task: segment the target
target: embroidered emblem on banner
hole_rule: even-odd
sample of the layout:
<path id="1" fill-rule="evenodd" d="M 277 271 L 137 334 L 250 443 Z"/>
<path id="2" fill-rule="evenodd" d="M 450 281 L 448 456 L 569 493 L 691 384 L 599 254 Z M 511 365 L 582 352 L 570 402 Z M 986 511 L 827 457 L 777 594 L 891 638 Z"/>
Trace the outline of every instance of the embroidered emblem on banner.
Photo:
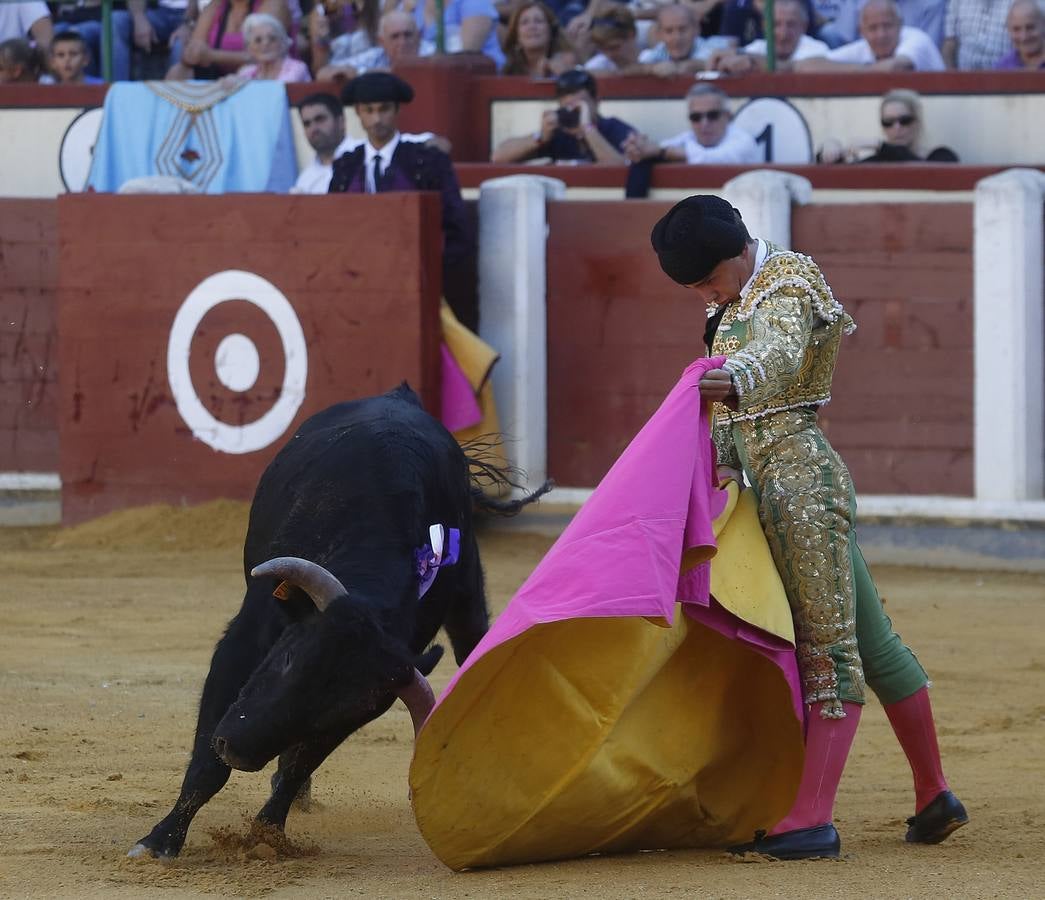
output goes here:
<path id="1" fill-rule="evenodd" d="M 180 110 L 159 148 L 155 161 L 157 174 L 182 178 L 205 191 L 221 169 L 224 160 L 222 146 L 212 111 L 213 107 L 240 89 L 244 83 L 223 84 L 219 81 L 206 83 L 190 82 L 146 82 L 148 89 Z"/>

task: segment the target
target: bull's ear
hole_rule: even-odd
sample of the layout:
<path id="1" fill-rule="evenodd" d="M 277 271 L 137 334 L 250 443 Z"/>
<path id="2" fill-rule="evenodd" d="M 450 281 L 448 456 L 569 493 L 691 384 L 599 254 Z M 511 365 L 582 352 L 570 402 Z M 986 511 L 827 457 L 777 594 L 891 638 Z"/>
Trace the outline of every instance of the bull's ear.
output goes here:
<path id="1" fill-rule="evenodd" d="M 277 557 L 254 567 L 251 571 L 251 576 L 256 578 L 270 576 L 281 579 L 277 589 L 289 593 L 290 588 L 295 587 L 305 591 L 312 599 L 317 609 L 323 612 L 333 600 L 345 594 L 345 588 L 335 576 L 320 565 L 299 557 Z"/>

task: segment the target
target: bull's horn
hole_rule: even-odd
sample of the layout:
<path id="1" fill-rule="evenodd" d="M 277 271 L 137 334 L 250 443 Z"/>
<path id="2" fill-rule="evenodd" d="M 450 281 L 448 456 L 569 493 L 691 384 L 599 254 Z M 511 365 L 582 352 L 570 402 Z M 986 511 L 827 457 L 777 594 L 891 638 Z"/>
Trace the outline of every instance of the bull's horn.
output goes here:
<path id="1" fill-rule="evenodd" d="M 251 577 L 273 576 L 285 580 L 307 592 L 320 612 L 323 612 L 332 600 L 348 592 L 337 578 L 322 566 L 305 559 L 294 557 L 279 557 L 260 564 L 251 570 Z"/>
<path id="2" fill-rule="evenodd" d="M 434 693 L 427 679 L 415 668 L 413 672 L 412 681 L 399 691 L 397 696 L 403 701 L 410 713 L 416 737 L 432 709 L 435 703 Z"/>

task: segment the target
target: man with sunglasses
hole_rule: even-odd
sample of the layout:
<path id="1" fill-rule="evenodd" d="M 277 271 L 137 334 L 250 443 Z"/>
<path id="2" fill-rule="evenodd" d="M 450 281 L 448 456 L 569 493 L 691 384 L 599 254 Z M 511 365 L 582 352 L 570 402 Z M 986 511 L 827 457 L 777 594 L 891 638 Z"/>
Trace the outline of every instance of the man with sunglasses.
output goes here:
<path id="1" fill-rule="evenodd" d="M 637 134 L 626 142 L 625 151 L 629 161 L 638 162 L 643 160 L 685 162 L 691 164 L 744 165 L 764 162 L 764 157 L 752 136 L 732 123 L 726 94 L 717 87 L 707 84 L 699 84 L 691 88 L 686 98 L 691 129 L 658 144 L 645 135 Z"/>
<path id="2" fill-rule="evenodd" d="M 504 140 L 495 148 L 491 157 L 491 162 L 506 164 L 544 157 L 550 158 L 553 162 L 566 161 L 587 162 L 608 165 L 622 165 L 626 163 L 622 147 L 635 130 L 621 119 L 599 116 L 596 83 L 591 73 L 580 67 L 561 73 L 554 85 L 559 108 L 543 112 L 539 129 L 531 135 L 511 137 Z"/>

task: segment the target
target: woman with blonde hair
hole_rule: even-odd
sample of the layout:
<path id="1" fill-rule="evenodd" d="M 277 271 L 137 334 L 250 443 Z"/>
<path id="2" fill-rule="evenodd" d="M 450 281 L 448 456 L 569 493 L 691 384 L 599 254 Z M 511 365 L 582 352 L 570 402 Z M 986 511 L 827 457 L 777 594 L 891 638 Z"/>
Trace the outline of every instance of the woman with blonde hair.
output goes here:
<path id="1" fill-rule="evenodd" d="M 922 148 L 923 110 L 920 96 L 916 92 L 905 89 L 894 89 L 883 95 L 880 105 L 880 123 L 883 135 L 882 141 L 876 145 L 860 144 L 844 147 L 837 139 L 828 139 L 817 156 L 818 161 L 826 163 L 847 162 L 872 163 L 929 162 L 959 162 L 958 158 L 954 151 L 944 146 L 937 147 L 925 154 Z"/>
<path id="2" fill-rule="evenodd" d="M 555 77 L 577 65 L 578 59 L 571 45 L 565 36 L 553 11 L 541 0 L 525 0 L 512 11 L 504 42 L 506 61 L 501 73 L 508 75 L 526 75 L 534 78 Z"/>

